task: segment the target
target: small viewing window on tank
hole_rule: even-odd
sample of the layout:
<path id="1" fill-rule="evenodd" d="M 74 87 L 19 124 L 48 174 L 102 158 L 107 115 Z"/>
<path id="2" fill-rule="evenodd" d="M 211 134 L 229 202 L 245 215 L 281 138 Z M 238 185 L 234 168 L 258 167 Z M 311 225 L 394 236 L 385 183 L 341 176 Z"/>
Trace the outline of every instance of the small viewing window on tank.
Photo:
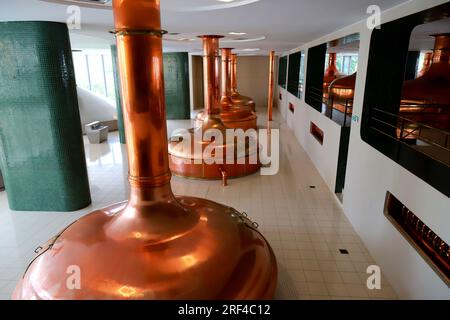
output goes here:
<path id="1" fill-rule="evenodd" d="M 450 3 L 448 3 L 384 24 L 378 29 L 373 30 L 369 55 L 361 130 L 361 138 L 398 163 L 448 196 L 450 196 L 450 20 Z"/>
<path id="2" fill-rule="evenodd" d="M 359 39 L 359 34 L 357 33 L 342 38 L 331 41 L 310 49 L 308 53 L 308 63 L 306 95 L 305 99 L 307 103 L 333 120 L 343 126 L 350 126 L 353 107 L 353 102 L 356 79 L 356 74 L 358 65 Z"/>

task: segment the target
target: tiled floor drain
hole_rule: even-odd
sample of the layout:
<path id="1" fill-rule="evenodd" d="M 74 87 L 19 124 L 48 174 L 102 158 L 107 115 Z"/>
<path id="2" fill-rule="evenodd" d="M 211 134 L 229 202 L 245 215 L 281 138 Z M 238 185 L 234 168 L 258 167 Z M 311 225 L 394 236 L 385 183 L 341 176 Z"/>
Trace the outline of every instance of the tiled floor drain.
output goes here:
<path id="1" fill-rule="evenodd" d="M 349 251 L 346 249 L 339 249 L 339 252 L 342 254 L 349 254 Z"/>

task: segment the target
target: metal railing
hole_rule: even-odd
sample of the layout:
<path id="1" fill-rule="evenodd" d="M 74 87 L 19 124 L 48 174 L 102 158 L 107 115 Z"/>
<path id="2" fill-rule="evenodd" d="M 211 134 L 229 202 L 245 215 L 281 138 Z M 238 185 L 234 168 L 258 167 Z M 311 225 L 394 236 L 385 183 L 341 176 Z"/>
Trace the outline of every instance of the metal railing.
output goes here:
<path id="1" fill-rule="evenodd" d="M 402 142 L 413 139 L 422 141 L 430 145 L 438 148 L 447 152 L 450 152 L 450 132 L 417 122 L 411 119 L 376 108 L 372 108 L 370 116 L 370 126 L 373 128 Z"/>
<path id="2" fill-rule="evenodd" d="M 333 110 L 337 110 L 342 113 L 339 109 L 334 106 L 337 105 L 341 105 L 344 109 L 343 115 L 344 117 L 343 125 L 345 128 L 347 121 L 347 117 L 352 115 L 353 107 L 353 99 L 348 98 L 344 100 L 344 103 L 336 102 L 334 96 L 331 96 L 330 100 L 329 101 L 328 107 L 331 108 L 330 117 L 332 120 L 333 118 Z"/>
<path id="3" fill-rule="evenodd" d="M 322 106 L 322 113 L 329 118 L 342 126 L 347 126 L 347 121 L 349 122 L 348 125 L 350 125 L 350 121 L 346 118 L 351 117 L 353 108 L 353 99 L 347 99 L 343 102 L 336 102 L 333 95 L 330 100 L 323 96 L 323 88 L 309 87 L 309 98 L 317 103 L 320 103 Z M 339 111 L 343 116 L 343 122 L 337 120 L 333 114 L 333 110 Z M 344 112 L 334 107 L 336 103 L 342 106 L 344 110 Z"/>

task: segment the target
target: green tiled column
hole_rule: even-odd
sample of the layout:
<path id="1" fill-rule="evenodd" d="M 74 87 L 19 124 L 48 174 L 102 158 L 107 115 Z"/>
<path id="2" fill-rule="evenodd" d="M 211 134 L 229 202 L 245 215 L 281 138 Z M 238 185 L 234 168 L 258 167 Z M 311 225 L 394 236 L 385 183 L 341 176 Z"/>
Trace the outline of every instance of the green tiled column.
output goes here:
<path id="1" fill-rule="evenodd" d="M 183 52 L 181 53 L 164 53 L 163 57 L 164 61 L 164 69 L 165 91 L 166 107 L 167 119 L 190 119 L 190 102 L 189 79 L 189 70 L 188 53 Z"/>
<path id="2" fill-rule="evenodd" d="M 66 24 L 49 22 L 0 22 L 0 164 L 11 209 L 33 211 L 71 211 L 83 208 L 91 202 L 78 105 L 70 43 Z"/>
<path id="3" fill-rule="evenodd" d="M 120 76 L 118 71 L 117 56 L 117 49 L 116 45 L 111 45 L 111 50 L 112 62 L 114 78 L 115 89 L 116 105 L 118 122 L 119 136 L 121 144 L 126 144 L 124 125 L 123 119 L 122 104 L 122 99 L 120 87 Z"/>

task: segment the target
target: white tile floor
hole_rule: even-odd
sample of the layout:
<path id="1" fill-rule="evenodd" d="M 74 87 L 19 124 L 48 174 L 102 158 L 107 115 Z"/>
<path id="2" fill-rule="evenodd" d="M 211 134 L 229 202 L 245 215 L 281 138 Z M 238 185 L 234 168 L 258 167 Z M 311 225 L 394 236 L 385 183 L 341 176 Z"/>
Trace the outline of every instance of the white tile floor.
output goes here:
<path id="1" fill-rule="evenodd" d="M 279 269 L 279 280 L 276 299 L 395 299 L 396 295 L 386 280 L 382 280 L 382 290 L 368 290 L 365 285 L 368 276 L 365 272 L 368 265 L 375 263 L 343 213 L 334 196 L 329 190 L 290 129 L 280 123 L 280 171 L 276 176 L 262 176 L 258 174 L 230 181 L 228 187 L 222 187 L 219 181 L 196 181 L 173 177 L 172 184 L 175 193 L 208 198 L 234 207 L 239 210 L 247 212 L 252 219 L 260 224 L 260 229 L 272 245 L 277 257 Z M 109 144 L 93 145 L 85 144 L 92 198 L 92 205 L 80 211 L 68 213 L 44 212 L 14 212 L 9 210 L 6 193 L 0 191 L 0 299 L 9 299 L 17 281 L 34 255 L 34 250 L 71 222 L 94 210 L 127 199 L 126 161 L 124 155 L 124 147 L 119 144 L 117 132 L 110 134 Z M 177 127 L 190 127 L 190 121 L 168 121 L 169 132 Z M 266 115 L 263 111 L 258 113 L 260 123 L 263 127 Z M 338 252 L 342 248 L 348 249 L 349 255 L 343 255 Z M 281 122 L 276 117 L 274 125 Z"/>

